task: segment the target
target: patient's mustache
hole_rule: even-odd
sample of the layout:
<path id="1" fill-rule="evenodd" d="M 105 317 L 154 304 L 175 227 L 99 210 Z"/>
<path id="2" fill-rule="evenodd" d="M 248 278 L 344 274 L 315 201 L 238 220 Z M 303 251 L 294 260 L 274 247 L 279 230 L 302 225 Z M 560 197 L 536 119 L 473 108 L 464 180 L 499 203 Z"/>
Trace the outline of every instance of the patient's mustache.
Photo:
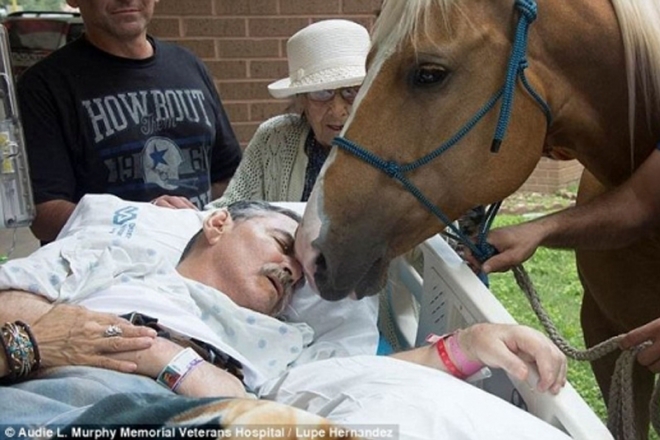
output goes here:
<path id="1" fill-rule="evenodd" d="M 283 288 L 284 292 L 284 297 L 287 298 L 292 294 L 294 286 L 295 281 L 291 273 L 287 270 L 283 268 L 279 265 L 274 263 L 270 263 L 263 266 L 261 270 L 261 274 L 267 276 L 275 278 L 280 282 Z"/>

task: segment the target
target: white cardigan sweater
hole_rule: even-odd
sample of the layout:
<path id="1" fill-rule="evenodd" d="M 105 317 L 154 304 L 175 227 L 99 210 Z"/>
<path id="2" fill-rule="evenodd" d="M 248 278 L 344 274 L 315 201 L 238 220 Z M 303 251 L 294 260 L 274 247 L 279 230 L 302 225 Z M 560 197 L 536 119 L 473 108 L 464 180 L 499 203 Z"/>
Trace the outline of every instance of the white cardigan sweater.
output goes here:
<path id="1" fill-rule="evenodd" d="M 308 158 L 304 150 L 305 142 L 311 128 L 308 123 L 297 114 L 286 114 L 273 117 L 261 124 L 245 150 L 241 163 L 222 197 L 207 204 L 204 209 L 220 208 L 239 200 L 260 200 L 272 202 L 281 201 L 301 201 Z"/>

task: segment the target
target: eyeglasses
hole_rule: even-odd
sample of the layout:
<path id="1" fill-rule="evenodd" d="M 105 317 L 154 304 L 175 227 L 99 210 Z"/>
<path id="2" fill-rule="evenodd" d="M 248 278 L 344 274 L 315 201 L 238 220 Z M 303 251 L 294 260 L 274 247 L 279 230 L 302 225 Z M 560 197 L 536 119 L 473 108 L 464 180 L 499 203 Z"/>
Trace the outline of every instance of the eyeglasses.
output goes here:
<path id="1" fill-rule="evenodd" d="M 310 100 L 318 102 L 327 102 L 333 100 L 337 92 L 338 92 L 345 101 L 350 104 L 354 103 L 355 98 L 359 91 L 360 87 L 346 87 L 348 88 L 333 89 L 316 91 L 307 93 L 307 96 Z"/>

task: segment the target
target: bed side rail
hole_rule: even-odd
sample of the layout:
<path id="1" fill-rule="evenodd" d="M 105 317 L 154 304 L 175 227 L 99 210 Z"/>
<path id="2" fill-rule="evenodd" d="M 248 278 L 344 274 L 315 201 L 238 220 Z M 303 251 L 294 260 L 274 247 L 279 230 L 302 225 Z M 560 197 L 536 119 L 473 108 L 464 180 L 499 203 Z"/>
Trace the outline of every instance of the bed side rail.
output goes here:
<path id="1" fill-rule="evenodd" d="M 403 307 L 404 319 L 397 324 L 401 334 L 412 345 L 423 345 L 429 333 L 442 334 L 478 322 L 517 323 L 497 299 L 453 250 L 440 236 L 435 236 L 418 246 L 423 256 L 423 274 L 419 273 L 410 262 L 410 258 L 401 257 L 394 261 L 390 269 L 389 298 L 400 302 L 391 306 L 396 310 Z M 614 439 L 607 428 L 569 383 L 557 396 L 535 391 L 534 386 L 538 378 L 534 375 L 527 383 L 511 378 L 500 370 L 495 370 L 491 378 L 477 382 L 476 385 L 531 413 L 571 435 L 575 440 Z M 412 294 L 418 304 L 419 324 L 413 323 L 411 306 L 399 297 L 406 296 L 402 290 Z"/>

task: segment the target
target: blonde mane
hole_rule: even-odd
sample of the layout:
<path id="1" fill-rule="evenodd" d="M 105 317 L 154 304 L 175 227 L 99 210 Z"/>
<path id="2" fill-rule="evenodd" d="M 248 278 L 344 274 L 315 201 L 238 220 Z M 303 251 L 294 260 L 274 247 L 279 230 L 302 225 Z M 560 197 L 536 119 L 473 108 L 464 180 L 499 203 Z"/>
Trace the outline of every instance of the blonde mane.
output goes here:
<path id="1" fill-rule="evenodd" d="M 438 5 L 447 27 L 449 26 L 448 20 L 450 7 L 454 4 L 456 0 L 385 0 L 380 14 L 373 31 L 372 40 L 373 46 L 383 50 L 392 50 L 409 39 L 415 47 L 420 34 L 424 34 L 435 22 L 438 18 L 432 16 L 430 6 L 434 3 Z"/>
<path id="2" fill-rule="evenodd" d="M 652 119 L 660 117 L 660 29 L 658 25 L 660 21 L 660 3 L 656 0 L 610 0 L 616 12 L 622 35 L 625 53 L 629 96 L 629 116 L 631 145 L 634 146 L 634 125 L 637 96 L 637 91 L 641 90 L 646 114 L 647 124 L 651 125 Z M 633 156 L 631 148 L 631 162 Z"/>

